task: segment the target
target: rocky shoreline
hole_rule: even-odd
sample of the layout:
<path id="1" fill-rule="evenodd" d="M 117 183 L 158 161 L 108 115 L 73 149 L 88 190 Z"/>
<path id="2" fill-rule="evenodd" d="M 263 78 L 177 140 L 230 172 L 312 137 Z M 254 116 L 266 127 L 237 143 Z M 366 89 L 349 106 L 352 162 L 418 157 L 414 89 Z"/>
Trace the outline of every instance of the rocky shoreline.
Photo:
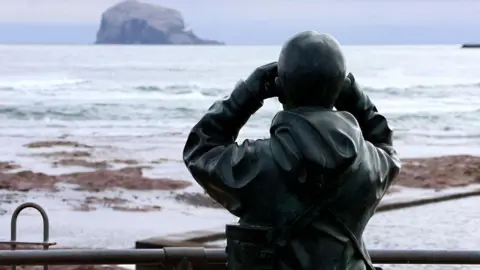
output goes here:
<path id="1" fill-rule="evenodd" d="M 105 196 L 100 192 L 115 189 L 138 191 L 149 191 L 153 190 L 173 192 L 174 199 L 180 202 L 199 207 L 219 208 L 220 206 L 204 194 L 196 192 L 184 192 L 183 190 L 193 184 L 189 181 L 166 178 L 151 178 L 144 176 L 143 171 L 168 161 L 160 159 L 151 161 L 146 164 L 134 159 L 126 159 L 114 158 L 110 160 L 99 160 L 95 158 L 94 146 L 74 141 L 63 140 L 39 141 L 29 143 L 23 146 L 36 151 L 29 156 L 39 158 L 39 162 L 49 161 L 52 167 L 82 167 L 88 171 L 51 175 L 29 170 L 12 161 L 0 161 L 0 188 L 12 192 L 0 198 L 5 203 L 12 202 L 24 193 L 36 190 L 51 193 L 60 192 L 59 186 L 63 184 L 71 185 L 73 190 L 86 192 L 90 195 L 80 200 L 71 200 L 72 210 L 77 211 L 95 211 L 99 206 L 110 208 L 119 211 L 159 211 L 163 209 L 161 205 L 140 206 L 131 205 L 129 201 L 123 198 Z M 480 157 L 464 155 L 427 158 L 404 159 L 402 170 L 395 184 L 390 188 L 389 193 L 394 193 L 400 191 L 402 187 L 440 190 L 453 187 L 461 187 L 480 183 Z"/>
<path id="2" fill-rule="evenodd" d="M 144 172 L 172 160 L 159 159 L 146 162 L 133 159 L 125 159 L 114 156 L 110 159 L 99 159 L 95 152 L 98 147 L 74 141 L 62 140 L 52 140 L 27 143 L 24 147 L 32 150 L 27 155 L 35 160 L 50 164 L 52 168 L 83 168 L 85 171 L 59 174 L 50 174 L 30 170 L 12 161 L 5 160 L 0 162 L 0 186 L 4 192 L 0 196 L 0 202 L 4 205 L 8 204 L 17 205 L 26 201 L 29 196 L 29 192 L 45 193 L 63 201 L 74 211 L 87 212 L 94 211 L 101 208 L 109 208 L 115 211 L 142 212 L 162 211 L 164 206 L 159 201 L 155 203 L 149 202 L 145 205 L 139 205 L 134 194 L 131 199 L 108 191 L 117 190 L 144 192 L 153 191 L 166 191 L 159 196 L 169 196 L 179 203 L 197 207 L 214 208 L 222 207 L 201 192 L 191 192 L 185 189 L 193 185 L 191 181 L 167 178 L 152 178 L 144 176 Z M 389 191 L 390 194 L 398 193 L 406 188 L 415 188 L 440 191 L 455 187 L 463 187 L 475 184 L 480 184 L 480 157 L 464 155 L 427 158 L 404 159 L 402 171 L 394 185 Z M 125 268 L 118 266 L 50 266 L 52 270 L 120 270 Z M 57 197 L 65 188 L 78 192 L 82 196 L 75 196 L 71 198 L 67 196 Z M 41 266 L 20 266 L 16 269 L 31 270 L 42 269 Z M 0 246 L 0 250 L 9 250 L 9 246 Z M 0 210 L 0 215 L 7 214 L 6 210 Z M 26 246 L 18 249 L 30 249 L 35 248 Z M 72 248 L 70 247 L 54 246 L 53 248 Z M 0 266 L 0 270 L 11 268 Z"/>
<path id="3" fill-rule="evenodd" d="M 123 198 L 105 196 L 102 192 L 115 189 L 138 191 L 149 191 L 154 190 L 171 191 L 184 189 L 192 184 L 188 181 L 165 178 L 151 178 L 144 176 L 143 170 L 149 169 L 153 166 L 169 160 L 151 160 L 147 165 L 141 165 L 139 161 L 128 159 L 99 160 L 95 159 L 93 146 L 66 140 L 56 140 L 52 141 L 36 141 L 23 146 L 37 151 L 28 156 L 38 158 L 40 162 L 49 162 L 52 168 L 65 167 L 82 168 L 87 171 L 58 174 L 48 174 L 30 170 L 12 161 L 0 161 L 0 189 L 10 192 L 0 196 L 0 201 L 7 203 L 19 203 L 28 191 L 39 191 L 54 194 L 63 190 L 61 185 L 70 185 L 72 190 L 86 192 L 91 195 L 83 198 L 83 200 L 65 198 L 61 199 L 71 204 L 74 211 L 95 211 L 98 207 L 109 208 L 119 211 L 142 212 L 162 210 L 160 205 L 140 206 L 131 205 L 129 201 Z M 38 152 L 41 149 L 50 151 Z"/>

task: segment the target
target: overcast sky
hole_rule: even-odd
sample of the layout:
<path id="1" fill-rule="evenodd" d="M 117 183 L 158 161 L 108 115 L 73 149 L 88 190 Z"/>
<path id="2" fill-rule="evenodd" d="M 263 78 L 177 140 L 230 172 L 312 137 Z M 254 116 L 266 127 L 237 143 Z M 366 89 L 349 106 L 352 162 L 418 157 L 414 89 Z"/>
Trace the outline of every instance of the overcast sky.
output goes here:
<path id="1" fill-rule="evenodd" d="M 473 41 L 480 41 L 480 0 L 322 0 L 165 0 L 144 0 L 180 10 L 186 21 L 196 33 L 204 37 L 222 40 L 232 44 L 278 44 L 295 32 L 308 29 L 332 33 L 345 43 L 354 44 L 378 43 L 383 44 L 457 43 Z M 101 14 L 106 8 L 120 1 L 116 0 L 0 0 L 2 7 L 0 11 L 0 43 L 93 43 Z"/>

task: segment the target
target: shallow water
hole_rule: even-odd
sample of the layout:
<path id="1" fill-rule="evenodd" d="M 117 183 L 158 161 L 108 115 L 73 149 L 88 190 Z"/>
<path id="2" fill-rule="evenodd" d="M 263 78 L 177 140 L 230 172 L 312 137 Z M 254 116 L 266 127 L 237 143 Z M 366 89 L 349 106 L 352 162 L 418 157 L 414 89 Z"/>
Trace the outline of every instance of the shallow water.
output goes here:
<path id="1" fill-rule="evenodd" d="M 278 47 L 251 47 L 247 46 L 203 47 L 68 46 L 0 46 L 0 97 L 2 101 L 0 107 L 0 141 L 9 142 L 10 152 L 16 152 L 19 146 L 16 141 L 65 136 L 98 144 L 114 145 L 126 151 L 125 156 L 131 152 L 140 157 L 157 156 L 178 159 L 185 136 L 189 129 L 213 101 L 228 94 L 238 79 L 244 78 L 258 65 L 275 59 L 280 51 Z M 386 114 L 395 130 L 396 145 L 414 147 L 419 155 L 434 149 L 437 154 L 443 151 L 478 151 L 480 143 L 480 82 L 479 75 L 480 50 L 460 50 L 455 46 L 384 46 L 379 47 L 359 46 L 345 46 L 349 67 L 356 76 L 358 81 L 373 99 L 380 111 Z M 268 124 L 280 106 L 275 100 L 269 100 L 264 107 L 253 117 L 242 131 L 241 138 L 250 137 L 256 138 L 268 136 Z"/>

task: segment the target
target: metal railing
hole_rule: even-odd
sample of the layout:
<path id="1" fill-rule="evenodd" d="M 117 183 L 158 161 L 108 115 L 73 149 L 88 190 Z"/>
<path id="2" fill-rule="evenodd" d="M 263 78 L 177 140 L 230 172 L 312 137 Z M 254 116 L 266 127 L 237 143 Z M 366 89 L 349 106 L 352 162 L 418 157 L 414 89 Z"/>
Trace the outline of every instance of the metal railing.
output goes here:
<path id="1" fill-rule="evenodd" d="M 47 251 L 35 250 L 0 251 L 0 265 L 10 265 L 14 264 L 23 265 L 41 265 L 45 264 L 56 265 L 109 264 L 159 264 L 171 262 L 178 262 L 186 258 L 192 263 L 224 264 L 226 261 L 225 249 L 169 247 L 160 249 L 83 249 L 51 250 Z M 463 264 L 480 265 L 480 251 L 466 250 L 460 251 L 438 250 L 370 250 L 369 253 L 374 263 L 381 264 Z"/>
<path id="2" fill-rule="evenodd" d="M 0 241 L 0 245 L 9 245 L 12 251 L 16 249 L 18 245 L 42 246 L 44 250 L 48 250 L 50 246 L 56 245 L 56 242 L 49 242 L 49 219 L 47 214 L 45 210 L 39 205 L 31 202 L 26 203 L 22 204 L 15 209 L 12 215 L 11 219 L 11 223 L 10 234 L 11 234 L 10 241 Z M 18 217 L 21 212 L 28 208 L 32 208 L 37 210 L 40 214 L 42 218 L 43 224 L 43 242 L 27 242 L 17 241 L 17 225 Z M 11 269 L 14 270 L 16 269 L 16 266 L 13 264 Z M 44 270 L 48 269 L 48 265 L 44 265 Z"/>
<path id="3" fill-rule="evenodd" d="M 0 242 L 11 246 L 11 251 L 0 251 L 0 265 L 11 265 L 14 270 L 16 265 L 44 265 L 44 269 L 48 269 L 48 265 L 89 265 L 100 264 L 104 265 L 111 264 L 136 264 L 175 265 L 187 261 L 195 268 L 200 265 L 203 270 L 206 265 L 216 265 L 224 268 L 226 261 L 225 249 L 202 248 L 198 247 L 191 248 L 175 247 L 168 247 L 160 249 L 62 249 L 47 250 L 49 247 L 57 243 L 49 242 L 49 222 L 46 210 L 34 203 L 25 203 L 16 208 L 12 216 L 11 223 L 11 241 Z M 480 265 L 480 251 L 466 250 L 370 250 L 369 253 L 374 263 L 379 264 L 461 264 Z M 44 236 L 42 242 L 17 242 L 17 221 L 19 213 L 26 208 L 33 208 L 39 211 L 43 219 Z M 18 245 L 27 245 L 42 246 L 44 250 L 15 250 Z"/>

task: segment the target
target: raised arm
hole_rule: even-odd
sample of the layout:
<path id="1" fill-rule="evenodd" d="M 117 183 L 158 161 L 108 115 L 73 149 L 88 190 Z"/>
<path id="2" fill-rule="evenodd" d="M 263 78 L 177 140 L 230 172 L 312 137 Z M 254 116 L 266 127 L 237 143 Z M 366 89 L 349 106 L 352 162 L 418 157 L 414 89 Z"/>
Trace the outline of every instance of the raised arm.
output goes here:
<path id="1" fill-rule="evenodd" d="M 372 170 L 376 170 L 381 176 L 381 181 L 377 183 L 379 191 L 383 194 L 393 182 L 400 171 L 401 163 L 397 153 L 393 147 L 392 139 L 393 133 L 389 126 L 386 118 L 380 114 L 368 95 L 359 88 L 354 77 L 350 72 L 347 77 L 345 86 L 336 101 L 335 106 L 337 110 L 346 111 L 352 114 L 357 120 L 360 126 L 364 138 L 367 142 L 367 148 L 370 153 L 368 161 Z"/>
<path id="2" fill-rule="evenodd" d="M 183 158 L 186 165 L 193 177 L 211 197 L 221 204 L 234 215 L 241 216 L 242 210 L 241 200 L 242 190 L 247 184 L 255 179 L 261 170 L 262 161 L 258 156 L 258 147 L 265 144 L 264 141 L 254 141 L 246 140 L 240 146 L 235 142 L 240 130 L 246 123 L 252 114 L 256 112 L 262 105 L 264 99 L 269 97 L 265 89 L 266 74 L 277 67 L 275 63 L 258 68 L 245 82 L 239 82 L 227 99 L 215 102 L 208 111 L 193 128 L 188 136 L 183 153 Z"/>
<path id="3" fill-rule="evenodd" d="M 335 106 L 338 110 L 350 112 L 358 121 L 363 133 L 364 139 L 370 142 L 376 146 L 388 151 L 387 149 L 393 149 L 392 139 L 393 133 L 388 124 L 387 120 L 383 115 L 379 113 L 376 107 L 366 93 L 361 90 L 358 86 L 353 75 L 350 73 L 347 77 L 345 85 L 343 90 L 340 94 L 336 101 Z"/>

